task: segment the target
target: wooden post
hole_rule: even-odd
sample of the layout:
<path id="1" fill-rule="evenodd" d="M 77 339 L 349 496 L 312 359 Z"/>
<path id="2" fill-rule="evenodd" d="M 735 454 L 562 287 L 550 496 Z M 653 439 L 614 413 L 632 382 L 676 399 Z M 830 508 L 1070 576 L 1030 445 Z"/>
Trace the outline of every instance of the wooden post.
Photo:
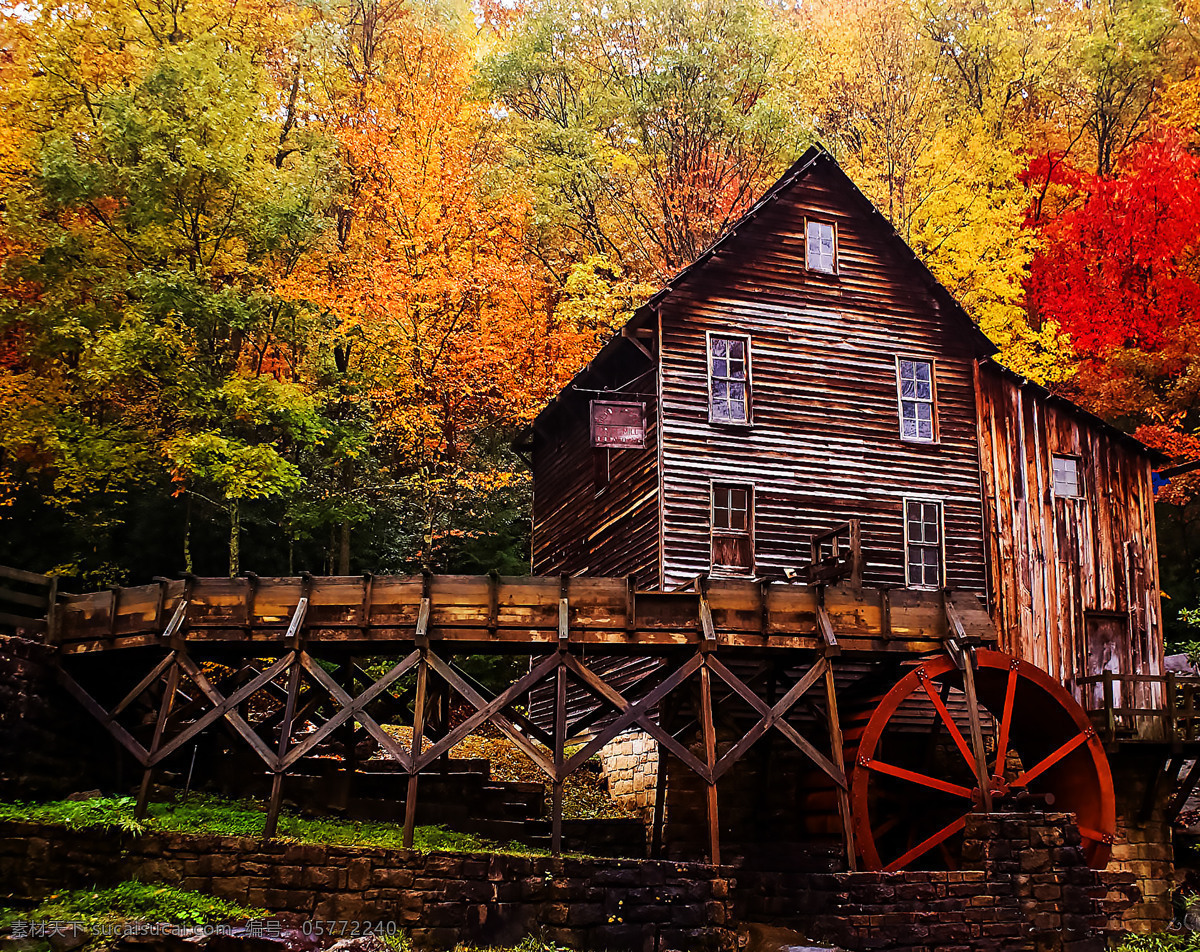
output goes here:
<path id="1" fill-rule="evenodd" d="M 412 760 L 411 771 L 407 780 L 403 842 L 404 848 L 412 848 L 415 826 L 418 789 L 418 775 L 417 762 L 422 752 L 422 741 L 425 729 L 428 674 L 428 646 L 426 642 L 421 648 L 421 657 L 417 667 L 417 679 L 411 752 Z"/>
<path id="2" fill-rule="evenodd" d="M 163 734 L 172 709 L 179 682 L 180 674 L 179 665 L 173 661 L 168 669 L 164 692 L 161 702 L 147 761 L 140 787 L 135 810 L 135 818 L 141 820 L 145 818 L 147 810 L 149 793 L 154 769 L 154 758 L 161 745 Z"/>
<path id="3" fill-rule="evenodd" d="M 277 831 L 278 819 L 281 807 L 282 785 L 285 769 L 282 763 L 283 758 L 286 753 L 291 736 L 302 670 L 302 666 L 297 656 L 290 666 L 284 716 L 280 729 L 280 735 L 277 747 L 277 759 L 272 778 L 272 785 L 263 835 L 267 839 L 275 837 Z"/>
<path id="4" fill-rule="evenodd" d="M 716 762 L 716 738 L 713 717 L 712 698 L 711 671 L 706 662 L 699 668 L 700 680 L 700 718 L 706 766 L 710 772 L 706 787 L 706 814 L 708 833 L 708 859 L 711 865 L 720 865 L 718 801 L 716 779 L 713 773 Z"/>
<path id="5" fill-rule="evenodd" d="M 983 741 L 980 711 L 975 687 L 974 670 L 975 661 L 973 651 L 963 650 L 964 662 L 962 672 L 968 709 L 972 746 L 976 761 L 976 772 L 981 794 L 981 807 L 985 813 L 992 813 L 991 779 L 986 760 L 986 751 Z"/>
<path id="6" fill-rule="evenodd" d="M 410 768 L 406 791 L 403 843 L 405 848 L 412 848 L 415 829 L 419 775 L 418 762 L 421 755 L 426 723 L 429 656 L 429 646 L 428 631 L 431 614 L 430 575 L 424 572 L 423 594 L 418 613 L 414 636 L 414 643 L 420 653 L 417 669 L 417 683 L 414 707 L 414 716 Z"/>
<path id="7" fill-rule="evenodd" d="M 339 731 L 345 753 L 346 788 L 348 797 L 352 795 L 351 789 L 357 767 L 357 722 L 350 717 Z M 354 685 L 356 668 L 353 657 L 347 657 L 339 667 L 338 675 L 340 680 L 348 689 L 351 694 L 355 694 Z"/>
<path id="8" fill-rule="evenodd" d="M 1165 735 L 1163 740 L 1173 744 L 1176 740 L 1176 713 L 1177 695 L 1176 676 L 1174 672 L 1168 672 L 1166 676 L 1165 697 Z"/>
<path id="9" fill-rule="evenodd" d="M 567 727 L 567 669 L 564 661 L 560 663 L 556 670 L 556 695 L 554 745 L 553 755 L 555 775 L 552 787 L 552 854 L 559 855 L 562 850 L 562 825 L 565 746 Z"/>
<path id="10" fill-rule="evenodd" d="M 311 578 L 306 578 L 301 595 L 293 612 L 285 638 L 287 644 L 292 653 L 283 721 L 281 725 L 276 759 L 273 768 L 272 786 L 264 829 L 264 838 L 273 838 L 277 831 L 278 818 L 281 806 L 283 776 L 286 771 L 283 761 L 290 741 L 303 668 L 301 660 L 303 648 L 303 624 L 306 616 L 311 588 Z"/>
<path id="11" fill-rule="evenodd" d="M 1105 712 L 1107 738 L 1110 742 L 1114 740 L 1116 732 L 1116 724 L 1113 675 L 1111 671 L 1104 671 L 1103 676 L 1103 697 Z"/>
<path id="12" fill-rule="evenodd" d="M 556 678 L 555 721 L 552 753 L 554 774 L 552 781 L 552 854 L 559 855 L 562 850 L 562 825 L 563 785 L 565 778 L 565 745 L 567 730 L 567 660 L 569 649 L 569 576 L 563 575 L 560 582 L 560 594 L 558 618 L 558 664 L 555 670 Z"/>
<path id="13" fill-rule="evenodd" d="M 832 755 L 832 761 L 845 777 L 843 739 L 837 703 L 835 678 L 832 664 L 827 664 L 825 671 L 825 687 Z M 843 828 L 843 835 L 847 853 L 847 869 L 852 872 L 857 870 L 856 850 L 848 789 L 840 786 L 837 789 L 838 806 Z"/>

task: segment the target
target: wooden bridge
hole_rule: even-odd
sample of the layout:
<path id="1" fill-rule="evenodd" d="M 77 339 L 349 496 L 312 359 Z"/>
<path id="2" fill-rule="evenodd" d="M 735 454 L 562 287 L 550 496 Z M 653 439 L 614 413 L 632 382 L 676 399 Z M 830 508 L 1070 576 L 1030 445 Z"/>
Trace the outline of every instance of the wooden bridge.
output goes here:
<path id="1" fill-rule="evenodd" d="M 974 594 L 781 581 L 698 580 L 689 591 L 640 591 L 621 578 L 417 575 L 409 577 L 182 578 L 82 595 L 44 592 L 29 573 L 5 577 L 46 599 L 43 618 L 30 617 L 24 629 L 58 648 L 61 683 L 142 767 L 138 812 L 145 812 L 156 771 L 222 725 L 272 776 L 265 833 L 276 830 L 286 776 L 305 758 L 329 757 L 339 739 L 351 775 L 359 741 L 369 736 L 405 777 L 404 840 L 412 843 L 420 777 L 469 734 L 488 725 L 504 735 L 542 771 L 551 790 L 552 846 L 562 849 L 563 781 L 621 732 L 639 728 L 657 744 L 703 790 L 703 853 L 715 864 L 721 857 L 717 783 L 769 735 L 782 738 L 796 763 L 789 781 L 798 796 L 829 795 L 832 822 L 851 868 L 859 855 L 876 868 L 900 868 L 940 849 L 962 828 L 964 810 L 991 809 L 993 797 L 1022 796 L 1035 777 L 1059 798 L 1086 787 L 1087 801 L 1070 807 L 1088 818 L 1081 828 L 1099 850 L 1112 840 L 1111 781 L 1093 729 L 1059 684 L 1023 662 L 995 652 L 995 632 L 984 606 Z M 456 659 L 487 654 L 528 657 L 511 683 L 491 691 L 469 676 Z M 923 792 L 937 828 L 884 844 L 914 822 L 908 794 L 889 800 L 885 786 L 898 783 Z M 893 732 L 932 739 L 931 728 L 956 752 L 957 766 L 934 762 Z M 651 834 L 653 851 L 662 850 L 668 769 L 659 769 Z M 553 699 L 546 718 L 530 718 L 526 702 L 534 690 Z M 856 722 L 845 735 L 839 705 L 849 698 Z M 1007 773 L 1006 751 L 1018 752 L 1027 769 Z"/>

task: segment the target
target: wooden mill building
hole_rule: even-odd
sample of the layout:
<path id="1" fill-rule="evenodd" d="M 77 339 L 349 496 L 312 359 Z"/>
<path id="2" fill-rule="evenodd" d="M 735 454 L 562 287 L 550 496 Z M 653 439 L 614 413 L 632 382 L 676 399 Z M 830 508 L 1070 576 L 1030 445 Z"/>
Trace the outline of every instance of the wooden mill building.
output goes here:
<path id="1" fill-rule="evenodd" d="M 782 578 L 807 569 L 813 541 L 856 519 L 861 536 L 862 581 L 869 585 L 973 591 L 987 602 L 1004 647 L 1067 683 L 1105 670 L 1162 674 L 1163 655 L 1151 474 L 1156 452 L 1082 409 L 1005 369 L 992 358 L 997 350 L 827 153 L 814 147 L 801 158 L 724 237 L 653 296 L 535 420 L 532 453 L 534 481 L 533 568 L 535 574 L 630 575 L 642 586 L 671 590 L 703 577 Z"/>
<path id="2" fill-rule="evenodd" d="M 849 581 L 886 590 L 954 591 L 977 594 L 991 616 L 1001 649 L 1046 671 L 1090 710 L 1163 707 L 1163 646 L 1151 475 L 1157 453 L 1097 417 L 1001 366 L 993 345 L 826 151 L 813 147 L 728 232 L 645 304 L 540 415 L 532 430 L 534 574 L 631 575 L 639 586 L 672 590 L 729 578 L 820 582 L 826 569 L 851 561 Z M 1163 801 L 1166 784 L 1147 790 L 1145 777 L 1161 776 L 1165 752 L 1128 742 L 1109 743 L 1122 824 L 1139 823 L 1139 832 L 1119 834 L 1113 855 L 1142 876 L 1143 888 L 1162 904 L 1170 871 L 1169 824 L 1144 804 Z M 1128 717 L 1126 738 L 1146 740 L 1143 722 Z"/>

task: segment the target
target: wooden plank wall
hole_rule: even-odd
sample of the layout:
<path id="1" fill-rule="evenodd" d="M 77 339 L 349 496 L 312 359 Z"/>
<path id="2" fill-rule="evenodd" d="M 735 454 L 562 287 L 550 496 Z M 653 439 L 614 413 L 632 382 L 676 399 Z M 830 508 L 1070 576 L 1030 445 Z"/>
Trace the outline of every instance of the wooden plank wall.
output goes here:
<path id="1" fill-rule="evenodd" d="M 972 367 L 979 346 L 965 317 L 942 309 L 914 262 L 837 169 L 820 162 L 800 182 L 740 230 L 732 252 L 702 269 L 661 304 L 664 498 L 664 584 L 668 588 L 709 569 L 710 480 L 751 481 L 756 485 L 756 570 L 763 575 L 806 564 L 810 536 L 852 518 L 861 519 L 867 584 L 904 584 L 902 498 L 907 494 L 935 496 L 945 504 L 947 581 L 958 589 L 986 591 Z M 743 428 L 708 423 L 705 331 L 746 333 L 752 337 L 753 426 Z M 903 443 L 899 437 L 895 360 L 898 355 L 935 360 L 941 441 L 934 445 Z M 805 214 L 838 224 L 838 275 L 826 276 L 805 270 Z"/>
<path id="2" fill-rule="evenodd" d="M 611 450 L 609 485 L 596 491 L 588 414 L 591 393 L 567 394 L 554 409 L 554 415 L 535 430 L 533 456 L 534 492 L 533 511 L 532 570 L 535 575 L 572 574 L 633 576 L 640 587 L 658 587 L 659 577 L 658 475 L 657 470 L 657 402 L 654 396 L 643 396 L 647 410 L 647 449 Z M 629 360 L 616 359 L 607 371 L 618 384 L 646 373 L 646 360 L 628 344 L 623 352 Z M 652 372 L 643 378 L 637 390 L 653 393 L 656 377 Z M 627 392 L 613 394 L 612 399 L 639 399 Z"/>
<path id="3" fill-rule="evenodd" d="M 1144 452 L 1062 402 L 1047 399 L 1045 393 L 988 363 L 977 369 L 981 464 L 984 480 L 987 537 L 991 566 L 992 612 L 1004 650 L 1035 663 L 1066 684 L 1088 673 L 1085 612 L 1128 613 L 1131 650 L 1120 663 L 1124 673 L 1162 674 L 1163 645 L 1150 461 Z M 1055 497 L 1052 492 L 1052 456 L 1058 452 L 1082 458 L 1084 493 L 1079 499 Z"/>

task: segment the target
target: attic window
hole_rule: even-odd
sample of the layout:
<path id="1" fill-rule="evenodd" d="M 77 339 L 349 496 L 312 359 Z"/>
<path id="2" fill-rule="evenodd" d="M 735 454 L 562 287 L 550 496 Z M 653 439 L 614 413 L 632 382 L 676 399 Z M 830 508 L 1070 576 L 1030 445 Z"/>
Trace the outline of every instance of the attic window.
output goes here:
<path id="1" fill-rule="evenodd" d="M 836 227 L 831 223 L 809 220 L 806 226 L 806 265 L 809 270 L 830 274 L 836 273 Z"/>
<path id="2" fill-rule="evenodd" d="M 749 359 L 749 339 L 745 337 L 733 337 L 710 335 L 708 339 L 710 400 L 710 422 L 721 423 L 745 424 L 750 422 Z"/>
<path id="3" fill-rule="evenodd" d="M 1055 454 L 1052 459 L 1053 490 L 1054 496 L 1061 498 L 1079 498 L 1083 496 L 1080 466 L 1080 458 L 1073 456 Z"/>

